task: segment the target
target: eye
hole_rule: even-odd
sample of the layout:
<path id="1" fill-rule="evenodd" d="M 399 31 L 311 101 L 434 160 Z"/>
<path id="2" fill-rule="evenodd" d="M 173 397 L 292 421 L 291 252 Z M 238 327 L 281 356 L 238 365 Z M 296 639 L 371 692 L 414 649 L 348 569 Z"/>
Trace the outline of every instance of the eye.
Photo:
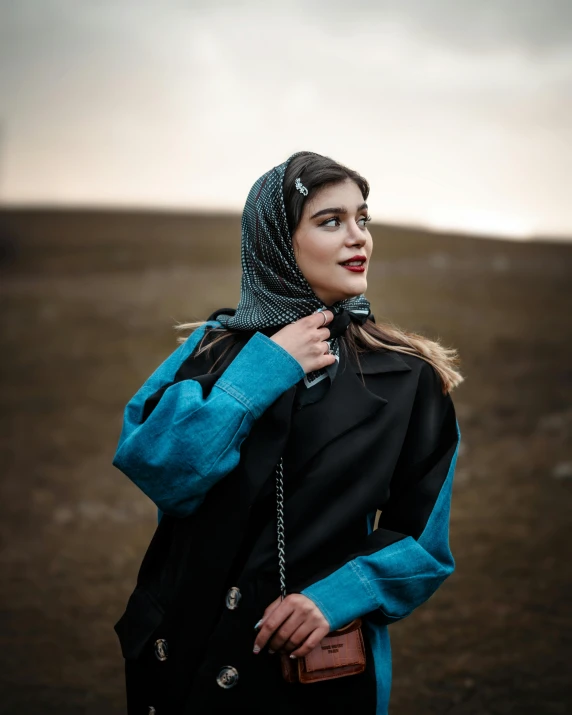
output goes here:
<path id="1" fill-rule="evenodd" d="M 362 216 L 359 220 L 359 221 L 363 221 L 362 226 L 363 227 L 365 227 L 367 223 L 369 223 L 371 220 L 371 216 L 367 215 L 369 216 Z"/>
<path id="2" fill-rule="evenodd" d="M 339 225 L 340 222 L 339 217 L 336 216 L 326 220 L 320 224 L 318 225 L 322 226 L 326 226 L 330 225 L 331 227 L 331 222 L 336 220 L 337 224 L 335 225 Z"/>

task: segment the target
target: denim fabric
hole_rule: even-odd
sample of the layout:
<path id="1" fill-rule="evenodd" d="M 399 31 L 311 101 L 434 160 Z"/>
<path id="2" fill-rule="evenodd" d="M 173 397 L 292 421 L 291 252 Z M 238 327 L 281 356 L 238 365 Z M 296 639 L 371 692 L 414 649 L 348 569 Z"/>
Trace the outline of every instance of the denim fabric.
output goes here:
<path id="1" fill-rule="evenodd" d="M 364 633 L 369 639 L 374 656 L 376 680 L 376 708 L 375 715 L 388 715 L 388 710 L 391 694 L 393 670 L 392 663 L 392 654 L 390 636 L 389 630 L 387 625 L 379 625 L 373 623 L 366 618 L 363 622 Z"/>
<path id="2" fill-rule="evenodd" d="M 213 387 L 207 398 L 203 397 L 202 385 L 195 380 L 182 380 L 168 386 L 156 407 L 144 422 L 142 416 L 146 400 L 158 390 L 172 381 L 180 365 L 188 358 L 206 330 L 206 325 L 219 326 L 218 321 L 209 321 L 194 332 L 148 379 L 126 406 L 123 426 L 113 464 L 123 472 L 165 513 L 180 517 L 193 513 L 202 502 L 209 489 L 237 466 L 240 458 L 240 446 L 248 435 L 255 421 L 282 393 L 302 379 L 305 373 L 300 363 L 278 344 L 258 331 L 250 338 Z"/>

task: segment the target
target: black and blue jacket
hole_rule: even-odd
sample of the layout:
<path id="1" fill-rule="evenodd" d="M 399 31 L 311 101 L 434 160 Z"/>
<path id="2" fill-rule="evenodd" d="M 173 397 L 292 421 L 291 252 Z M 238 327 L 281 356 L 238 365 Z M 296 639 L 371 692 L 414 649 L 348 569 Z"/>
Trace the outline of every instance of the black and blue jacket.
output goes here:
<path id="1" fill-rule="evenodd" d="M 136 587 L 116 628 L 127 662 L 147 664 L 141 672 L 150 697 L 170 703 L 168 712 L 224 712 L 243 705 L 258 713 L 255 703 L 263 697 L 275 701 L 277 688 L 286 688 L 279 697 L 285 712 L 296 706 L 299 713 L 314 711 L 330 687 L 329 713 L 345 711 L 345 692 L 361 698 L 364 713 L 386 715 L 391 691 L 392 666 L 388 627 L 427 601 L 456 567 L 449 545 L 449 520 L 454 472 L 461 439 L 452 399 L 442 391 L 440 379 L 432 366 L 421 358 L 388 349 L 361 354 L 359 362 L 343 349 L 338 374 L 324 399 L 297 410 L 294 396 L 305 373 L 298 361 L 269 337 L 270 331 L 243 333 L 226 352 L 218 345 L 197 357 L 196 346 L 221 324 L 210 318 L 151 375 L 126 406 L 123 426 L 114 462 L 159 508 L 160 521 L 142 565 Z M 281 683 L 268 662 L 252 657 L 253 627 L 267 605 L 279 595 L 275 534 L 274 465 L 284 456 L 287 583 L 289 592 L 301 592 L 316 602 L 333 630 L 362 615 L 369 653 L 368 678 L 357 691 L 360 675 L 324 683 L 319 695 L 316 687 Z M 216 675 L 229 663 L 240 673 L 239 688 L 219 688 Z M 159 638 L 170 643 L 168 664 L 152 658 L 152 646 Z M 242 594 L 238 608 L 226 608 L 225 597 L 232 586 Z M 267 712 L 283 712 L 278 705 Z"/>

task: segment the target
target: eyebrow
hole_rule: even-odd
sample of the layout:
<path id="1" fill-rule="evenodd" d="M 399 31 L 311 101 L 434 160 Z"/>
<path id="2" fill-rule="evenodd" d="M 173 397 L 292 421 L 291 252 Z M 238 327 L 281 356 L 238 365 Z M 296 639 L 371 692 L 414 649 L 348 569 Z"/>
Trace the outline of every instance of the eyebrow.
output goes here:
<path id="1" fill-rule="evenodd" d="M 313 219 L 322 215 L 333 213 L 346 214 L 348 210 L 344 207 L 333 207 L 331 208 L 326 208 L 319 211 L 312 215 L 310 218 Z M 358 206 L 357 211 L 360 211 L 369 207 L 365 202 Z"/>

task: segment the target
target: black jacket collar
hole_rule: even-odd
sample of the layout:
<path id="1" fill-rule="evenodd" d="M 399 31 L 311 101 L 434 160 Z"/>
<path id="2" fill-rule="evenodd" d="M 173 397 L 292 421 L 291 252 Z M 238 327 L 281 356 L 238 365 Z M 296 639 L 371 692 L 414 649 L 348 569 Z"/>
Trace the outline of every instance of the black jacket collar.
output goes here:
<path id="1" fill-rule="evenodd" d="M 309 439 L 300 440 L 295 451 L 295 460 L 290 463 L 290 469 L 297 472 L 323 448 L 349 430 L 372 418 L 386 406 L 389 400 L 368 389 L 360 374 L 372 376 L 376 374 L 406 372 L 413 369 L 398 352 L 386 349 L 364 352 L 359 357 L 359 364 L 342 349 L 338 374 L 325 395 L 318 402 L 304 406 L 297 414 L 297 433 L 312 435 Z M 249 502 L 254 501 L 285 450 L 290 430 L 296 386 L 292 386 L 281 395 L 254 424 L 245 446 L 243 457 L 249 484 Z M 214 383 L 254 331 L 241 331 L 236 346 L 209 376 L 209 381 Z M 212 314 L 208 320 L 215 320 L 218 313 L 233 310 L 223 309 Z M 260 332 L 270 335 L 276 332 L 276 328 L 269 328 Z"/>

